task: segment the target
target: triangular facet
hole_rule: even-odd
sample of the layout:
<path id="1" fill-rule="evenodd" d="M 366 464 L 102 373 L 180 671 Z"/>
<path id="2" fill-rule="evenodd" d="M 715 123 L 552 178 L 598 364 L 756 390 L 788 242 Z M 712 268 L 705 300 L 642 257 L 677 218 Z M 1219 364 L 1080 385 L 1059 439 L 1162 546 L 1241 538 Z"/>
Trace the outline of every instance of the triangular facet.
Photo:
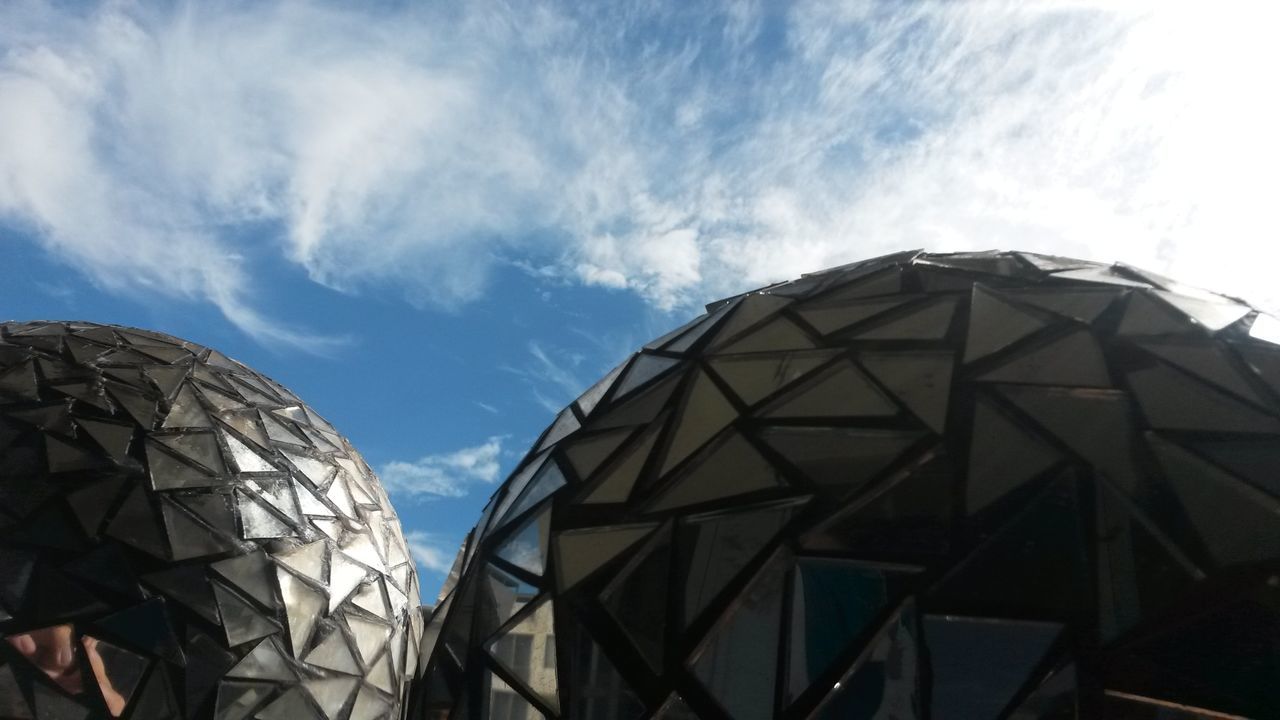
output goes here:
<path id="1" fill-rule="evenodd" d="M 779 316 L 733 341 L 716 349 L 716 353 L 749 353 L 785 350 L 806 350 L 816 348 L 816 344 L 805 331 L 788 318 Z"/>
<path id="2" fill-rule="evenodd" d="M 1081 457 L 1100 469 L 1127 492 L 1134 489 L 1138 474 L 1132 457 L 1133 427 L 1130 409 L 1130 398 L 1123 392 L 1104 390 L 1087 390 L 1019 385 L 999 386 L 1002 394 Z"/>
<path id="3" fill-rule="evenodd" d="M 566 448 L 565 455 L 580 479 L 589 478 L 602 462 L 612 454 L 631 434 L 631 430 L 623 428 L 584 437 L 580 436 Z"/>
<path id="4" fill-rule="evenodd" d="M 833 427 L 774 426 L 761 429 L 760 439 L 795 466 L 825 494 L 836 498 L 864 485 L 881 472 L 925 434 L 920 432 Z"/>
<path id="5" fill-rule="evenodd" d="M 586 504 L 609 503 L 621 503 L 627 500 L 664 426 L 663 422 L 655 422 L 637 437 L 618 459 L 605 468 L 595 486 L 580 502 Z"/>
<path id="6" fill-rule="evenodd" d="M 1228 432 L 1280 434 L 1280 419 L 1263 413 L 1186 376 L 1162 364 L 1127 374 L 1129 383 L 1149 423 L 1154 427 L 1164 429 L 1197 430 Z"/>
<path id="7" fill-rule="evenodd" d="M 778 418 L 876 416 L 890 416 L 899 413 L 899 408 L 860 371 L 851 362 L 841 361 L 808 382 L 798 389 L 770 404 L 762 413 L 765 417 Z"/>
<path id="8" fill-rule="evenodd" d="M 656 533 L 626 566 L 622 568 L 601 594 L 601 600 L 606 609 L 631 640 L 632 644 L 657 675 L 662 673 L 665 642 L 671 550 L 671 533 L 669 524 Z"/>
<path id="9" fill-rule="evenodd" d="M 554 538 L 560 589 L 569 589 L 645 537 L 655 526 L 655 522 L 646 524 L 564 531 Z"/>
<path id="10" fill-rule="evenodd" d="M 1120 292 L 1105 289 L 1091 290 L 1055 289 L 1051 290 L 1008 291 L 1004 294 L 1011 299 L 1038 307 L 1050 312 L 1087 323 L 1091 323 L 1099 317 L 1106 308 L 1120 296 Z"/>
<path id="11" fill-rule="evenodd" d="M 1061 460 L 1061 455 L 1046 443 L 1009 418 L 988 401 L 980 399 L 975 404 L 972 441 L 966 487 L 966 511 L 971 517 Z"/>
<path id="12" fill-rule="evenodd" d="M 995 369 L 980 376 L 979 380 L 1015 383 L 1086 387 L 1109 387 L 1111 383 L 1105 359 L 1096 339 L 1087 329 L 1076 329 L 1066 335 L 1040 347 L 1022 352 Z"/>
<path id="13" fill-rule="evenodd" d="M 883 353 L 865 354 L 859 357 L 861 364 L 881 383 L 915 414 L 937 433 L 942 433 L 945 426 L 954 360 L 951 352 L 918 352 L 914 353 Z"/>
<path id="14" fill-rule="evenodd" d="M 713 369 L 745 404 L 752 405 L 774 393 L 797 379 L 827 362 L 838 353 L 834 350 L 817 350 L 776 353 L 759 353 L 747 355 L 714 356 L 710 361 Z"/>
<path id="15" fill-rule="evenodd" d="M 555 672 L 557 664 L 556 653 L 546 651 L 542 645 L 553 640 L 555 626 L 552 600 L 547 596 L 543 596 L 522 612 L 523 616 L 488 644 L 487 650 L 501 666 L 520 681 L 524 687 L 554 712 L 559 713 L 558 685 Z M 534 657 L 543 658 L 540 668 L 545 668 L 547 672 L 533 672 L 530 663 L 515 662 L 522 651 L 517 642 L 530 640 Z"/>
<path id="16" fill-rule="evenodd" d="M 911 299 L 898 296 L 873 300 L 831 300 L 824 298 L 821 302 L 807 303 L 798 310 L 799 315 L 816 330 L 824 335 L 832 333 L 905 304 Z"/>
<path id="17" fill-rule="evenodd" d="M 658 511 L 695 504 L 742 494 L 786 486 L 780 474 L 740 433 L 732 432 L 702 452 L 678 476 L 665 492 L 653 502 L 649 510 Z"/>
<path id="18" fill-rule="evenodd" d="M 664 474 L 730 423 L 737 415 L 737 411 L 718 389 L 708 375 L 702 371 L 697 371 L 688 391 L 679 415 L 674 421 L 669 434 L 670 439 L 660 473 Z"/>
<path id="19" fill-rule="evenodd" d="M 965 347 L 964 362 L 968 363 L 998 351 L 1044 327 L 1045 323 L 1038 318 L 1005 302 L 992 291 L 980 285 L 973 285 L 970 312 L 970 321 Z"/>
<path id="20" fill-rule="evenodd" d="M 282 627 L 272 619 L 262 614 L 247 602 L 241 599 L 232 591 L 224 588 L 218 583 L 213 583 L 213 591 L 218 605 L 221 621 L 228 645 L 233 647 L 280 631 Z"/>
<path id="21" fill-rule="evenodd" d="M 164 600 L 160 598 L 154 598 L 137 605 L 96 620 L 94 624 L 132 647 L 180 666 L 185 664 L 185 657 L 177 637 L 174 632 Z"/>
<path id="22" fill-rule="evenodd" d="M 1052 623 L 926 615 L 923 622 L 923 633 L 928 652 L 932 684 L 930 718 L 999 718 L 1020 689 L 1032 679 L 1034 672 L 1060 633 L 1062 626 Z"/>

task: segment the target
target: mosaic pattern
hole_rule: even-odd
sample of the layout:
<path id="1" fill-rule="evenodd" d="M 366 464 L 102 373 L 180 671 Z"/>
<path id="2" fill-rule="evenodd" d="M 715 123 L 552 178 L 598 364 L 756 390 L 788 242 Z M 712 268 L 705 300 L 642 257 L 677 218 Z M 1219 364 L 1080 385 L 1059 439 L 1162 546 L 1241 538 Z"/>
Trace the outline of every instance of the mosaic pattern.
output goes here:
<path id="1" fill-rule="evenodd" d="M 426 630 L 409 712 L 412 718 L 724 719 L 1006 719 L 1127 718 L 1280 717 L 1280 344 L 1280 323 L 1231 298 L 1198 291 L 1135 268 L 1019 253 L 936 255 L 908 252 L 843 267 L 712 304 L 704 316 L 651 343 L 563 411 L 491 500 L 463 548 Z"/>
<path id="2" fill-rule="evenodd" d="M 404 680 L 416 664 L 420 628 L 417 579 L 393 510 L 375 476 L 346 440 L 285 388 L 215 351 L 152 332 L 91 324 L 43 322 L 0 326 L 0 719 L 75 720 L 92 717 L 299 720 L 366 720 L 401 717 Z"/>

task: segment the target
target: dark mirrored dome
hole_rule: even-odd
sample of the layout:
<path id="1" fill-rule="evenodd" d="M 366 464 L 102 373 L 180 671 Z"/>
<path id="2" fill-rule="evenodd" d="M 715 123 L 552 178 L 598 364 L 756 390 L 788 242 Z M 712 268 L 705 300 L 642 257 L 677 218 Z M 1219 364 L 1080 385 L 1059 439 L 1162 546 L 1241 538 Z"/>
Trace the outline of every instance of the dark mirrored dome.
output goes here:
<path id="1" fill-rule="evenodd" d="M 706 314 L 650 343 L 561 412 L 489 503 L 462 551 L 426 629 L 410 713 L 419 718 L 822 718 L 1014 718 L 1280 717 L 1280 350 L 1274 320 L 1236 299 L 1197 290 L 1140 269 L 1022 253 L 931 254 L 907 252 L 827 271 L 711 304 Z"/>
<path id="2" fill-rule="evenodd" d="M 87 717 L 360 720 L 399 717 L 406 672 L 416 663 L 419 632 L 417 579 L 394 511 L 377 479 L 345 437 L 284 387 L 216 351 L 154 332 L 88 323 L 37 322 L 0 324 L 0 671 L 0 717 L 46 720 Z"/>

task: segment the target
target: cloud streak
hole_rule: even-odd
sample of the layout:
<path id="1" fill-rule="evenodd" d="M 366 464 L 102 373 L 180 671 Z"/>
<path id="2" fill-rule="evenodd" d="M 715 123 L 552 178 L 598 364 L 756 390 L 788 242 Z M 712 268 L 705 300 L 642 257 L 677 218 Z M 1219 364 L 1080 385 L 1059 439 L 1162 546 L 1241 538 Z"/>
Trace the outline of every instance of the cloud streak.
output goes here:
<path id="1" fill-rule="evenodd" d="M 1013 247 L 1124 261 L 1277 305 L 1267 266 L 1280 260 L 1276 220 L 1266 193 L 1280 157 L 1280 114 L 1269 73 L 1280 61 L 1268 32 L 1275 10 L 1234 8 L 1231 23 L 1218 10 L 1173 4 L 891 4 L 818 2 L 635 7 L 480 1 L 459 9 L 342 9 L 314 2 L 180 6 L 168 11 L 114 2 L 84 11 L 39 3 L 7 4 L 0 12 L 0 213 L 13 234 L 29 235 L 106 289 L 211 302 L 247 333 L 268 340 L 321 350 L 333 342 L 284 328 L 254 305 L 263 254 L 293 262 L 313 281 L 347 293 L 390 285 L 414 304 L 451 307 L 478 298 L 496 261 L 526 259 L 574 282 L 633 291 L 663 310 L 906 246 L 944 250 Z M 1258 258 L 1243 268 L 1231 256 L 1247 252 Z"/>
<path id="2" fill-rule="evenodd" d="M 467 495 L 472 484 L 492 484 L 499 478 L 500 468 L 499 458 L 502 450 L 502 437 L 492 437 L 482 444 L 445 453 L 427 455 L 415 461 L 392 461 L 380 467 L 378 473 L 384 485 L 390 492 L 418 496 L 459 497 Z"/>

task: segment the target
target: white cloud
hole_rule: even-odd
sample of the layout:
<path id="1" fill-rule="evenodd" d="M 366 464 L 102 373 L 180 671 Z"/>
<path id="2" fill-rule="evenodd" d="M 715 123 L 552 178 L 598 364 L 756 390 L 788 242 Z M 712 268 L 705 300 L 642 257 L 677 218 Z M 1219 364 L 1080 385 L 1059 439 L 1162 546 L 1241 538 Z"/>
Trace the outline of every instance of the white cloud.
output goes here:
<path id="1" fill-rule="evenodd" d="M 1280 113 L 1270 69 L 1280 64 L 1280 48 L 1268 37 L 1278 12 L 1263 2 L 1223 9 L 1188 3 L 794 3 L 628 7 L 479 1 L 465 9 L 343 10 L 312 3 L 186 5 L 170 12 L 111 2 L 87 13 L 42 3 L 7 4 L 0 13 L 0 213 L 105 288 L 210 301 L 252 335 L 315 348 L 316 338 L 284 332 L 254 306 L 255 258 L 271 252 L 300 265 L 314 281 L 351 293 L 373 285 L 399 287 L 411 302 L 455 306 L 481 295 L 495 258 L 526 258 L 578 282 L 639 292 L 657 308 L 671 308 L 890 250 L 1013 247 L 1125 261 L 1271 304 L 1279 302 L 1268 268 L 1280 260 L 1269 190 L 1280 158 Z"/>
<path id="2" fill-rule="evenodd" d="M 445 497 L 462 497 L 468 493 L 471 485 L 476 483 L 493 484 L 499 477 L 500 469 L 499 458 L 501 451 L 502 437 L 492 437 L 482 444 L 450 452 L 428 455 L 414 461 L 391 461 L 380 467 L 378 473 L 385 487 L 392 493 L 401 493 L 411 495 L 431 495 Z"/>
<path id="3" fill-rule="evenodd" d="M 439 535 L 419 530 L 412 530 L 405 533 L 405 539 L 413 557 L 420 566 L 427 570 L 447 574 L 451 567 L 458 549 L 456 542 L 451 544 Z"/>

